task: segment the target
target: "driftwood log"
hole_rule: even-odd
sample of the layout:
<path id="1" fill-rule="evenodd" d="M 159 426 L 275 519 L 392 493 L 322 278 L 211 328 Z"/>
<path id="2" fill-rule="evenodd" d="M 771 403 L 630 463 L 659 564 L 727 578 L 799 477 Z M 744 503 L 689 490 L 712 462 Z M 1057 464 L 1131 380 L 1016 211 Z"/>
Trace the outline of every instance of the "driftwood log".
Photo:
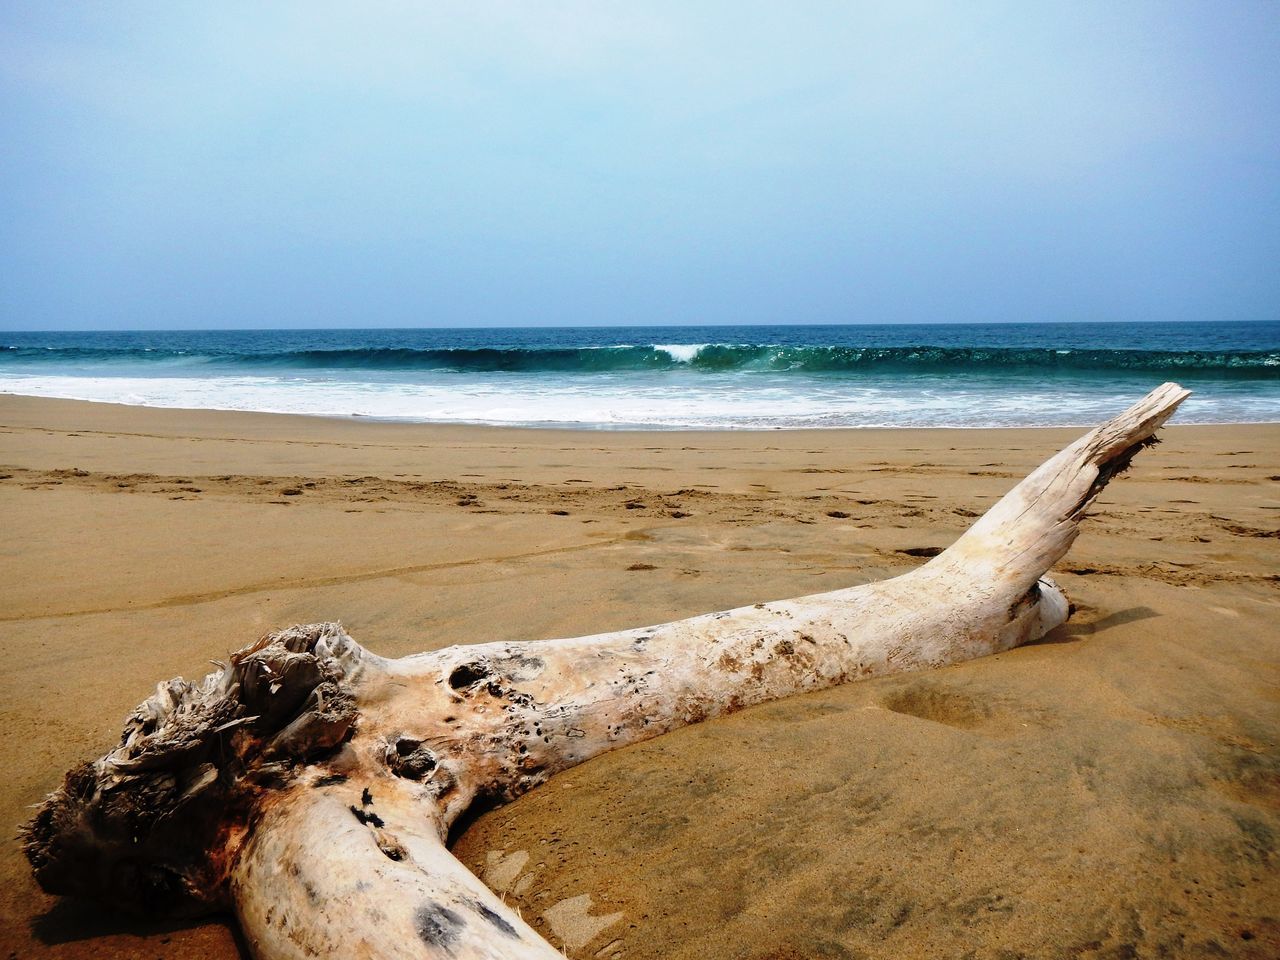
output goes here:
<path id="1" fill-rule="evenodd" d="M 887 581 L 795 599 L 769 602 L 671 623 L 580 638 L 458 646 L 392 661 L 366 651 L 334 623 L 292 627 L 245 647 L 200 682 L 166 681 L 128 719 L 118 748 L 70 772 L 24 831 L 25 849 L 40 885 L 51 893 L 89 896 L 145 914 L 192 915 L 231 909 L 257 958 L 550 958 L 562 956 L 448 853 L 449 827 L 474 804 L 508 802 L 565 769 L 599 754 L 756 703 L 863 678 L 952 664 L 1035 640 L 1068 618 L 1068 601 L 1044 573 L 1070 548 L 1087 507 L 1189 394 L 1168 383 L 1054 456 L 1009 493 L 947 550 L 920 568 Z"/>

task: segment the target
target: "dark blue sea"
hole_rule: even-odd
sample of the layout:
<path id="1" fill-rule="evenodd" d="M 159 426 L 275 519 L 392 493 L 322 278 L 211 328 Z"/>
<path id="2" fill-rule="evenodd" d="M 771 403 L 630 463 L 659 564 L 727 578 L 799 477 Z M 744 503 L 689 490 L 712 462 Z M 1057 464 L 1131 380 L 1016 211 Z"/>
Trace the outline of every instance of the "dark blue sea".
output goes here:
<path id="1" fill-rule="evenodd" d="M 1165 380 L 1177 380 L 1195 392 L 1178 414 L 1178 423 L 1280 422 L 1280 322 L 1174 324 L 1139 323 L 573 328 L 77 332 L 0 332 L 0 392 L 168 407 L 250 410 L 404 420 L 609 428 L 722 428 L 1081 425 L 1101 420 Z"/>

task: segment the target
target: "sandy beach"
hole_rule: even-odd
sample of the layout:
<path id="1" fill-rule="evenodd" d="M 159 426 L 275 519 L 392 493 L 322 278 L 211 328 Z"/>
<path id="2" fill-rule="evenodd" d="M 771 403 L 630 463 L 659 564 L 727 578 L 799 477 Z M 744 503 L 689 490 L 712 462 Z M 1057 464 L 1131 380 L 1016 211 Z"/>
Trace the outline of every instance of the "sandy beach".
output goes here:
<path id="1" fill-rule="evenodd" d="M 757 708 L 604 756 L 475 821 L 454 851 L 570 958 L 752 960 L 941 957 L 1007 958 L 1270 957 L 1280 955 L 1280 483 L 1280 424 L 1256 426 L 1174 426 L 1106 491 L 1056 576 L 1078 608 L 1070 622 L 1038 644 L 942 671 L 870 681 Z M 459 643 L 588 634 L 895 576 L 947 544 L 1029 470 L 1083 431 L 1070 429 L 703 432 L 542 431 L 152 409 L 0 395 L 1 709 L 6 729 L 0 820 L 11 835 L 67 769 L 112 744 L 127 713 L 163 678 L 194 675 L 270 628 L 334 619 L 371 650 L 392 656 Z M 35 886 L 15 841 L 0 853 L 0 958 L 242 957 L 233 922 L 153 923 L 47 897 Z"/>

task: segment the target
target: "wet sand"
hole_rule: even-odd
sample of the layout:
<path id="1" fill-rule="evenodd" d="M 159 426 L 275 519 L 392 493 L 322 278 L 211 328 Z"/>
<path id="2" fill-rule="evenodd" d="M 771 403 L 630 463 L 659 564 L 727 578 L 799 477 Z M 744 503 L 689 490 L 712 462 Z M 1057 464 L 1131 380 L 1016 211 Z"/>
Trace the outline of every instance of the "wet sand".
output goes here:
<path id="1" fill-rule="evenodd" d="M 1173 427 L 1103 494 L 1084 533 L 1055 574 L 1078 607 L 1071 621 L 1040 644 L 941 671 L 867 682 L 753 709 L 602 757 L 475 821 L 454 851 L 573 958 L 732 959 L 942 957 L 1272 957 L 1280 954 L 1280 483 L 1280 426 Z M 0 817 L 10 835 L 68 768 L 113 743 L 128 712 L 162 677 L 203 675 L 209 661 L 280 625 L 335 618 L 370 649 L 391 656 L 458 643 L 585 634 L 855 584 L 903 572 L 952 539 L 1011 485 L 1082 430 L 974 430 L 603 433 L 412 425 L 231 413 L 158 410 L 0 396 L 0 645 L 0 709 L 5 725 Z M 33 883 L 15 842 L 0 852 L 0 957 L 241 957 L 232 922 L 154 923 L 46 897 Z"/>

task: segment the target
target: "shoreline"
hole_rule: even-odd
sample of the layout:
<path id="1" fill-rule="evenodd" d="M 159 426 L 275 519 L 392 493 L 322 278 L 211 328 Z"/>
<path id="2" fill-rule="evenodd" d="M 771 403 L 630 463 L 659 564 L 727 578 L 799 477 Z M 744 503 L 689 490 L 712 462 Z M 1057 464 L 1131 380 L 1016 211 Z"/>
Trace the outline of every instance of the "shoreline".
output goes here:
<path id="1" fill-rule="evenodd" d="M 978 426 L 926 425 L 738 426 L 708 427 L 704 426 L 610 425 L 584 421 L 568 422 L 521 422 L 418 419 L 405 417 L 385 417 L 356 413 L 349 414 L 309 413 L 212 407 L 185 407 L 24 394 L 0 390 L 0 398 L 80 404 L 107 407 L 175 412 L 196 415 L 204 413 L 314 419 L 330 421 L 448 428 L 544 431 L 560 431 L 572 434 L 620 433 L 627 434 L 688 434 L 697 435 L 726 433 L 771 434 L 780 432 L 901 431 L 948 431 L 1087 430 L 1096 424 L 1090 422 L 1049 424 Z M 1280 419 L 1266 420 L 1199 421 L 1187 424 L 1173 424 L 1180 427 L 1260 427 L 1280 425 Z"/>
<path id="2" fill-rule="evenodd" d="M 1280 425 L 1176 425 L 1103 494 L 1074 549 L 1053 574 L 1077 606 L 1073 618 L 1044 642 L 944 670 L 855 684 L 752 709 L 599 758 L 476 820 L 454 847 L 458 856 L 574 958 L 916 957 L 1009 951 L 1040 957 L 1222 953 L 1260 958 L 1280 953 L 1280 636 L 1276 542 L 1280 513 Z M 1079 428 L 847 428 L 627 431 L 447 424 L 135 406 L 0 394 L 0 510 L 10 534 L 0 552 L 0 641 L 9 666 L 0 676 L 0 703 L 10 730 L 0 811 L 12 829 L 69 768 L 115 741 L 123 718 L 163 677 L 200 676 L 231 649 L 285 624 L 338 618 L 363 645 L 390 657 L 455 643 L 589 634 L 890 577 L 921 563 L 919 551 L 945 546 L 1022 476 L 1083 431 Z M 225 918 L 191 923 L 140 921 L 42 895 L 13 843 L 0 852 L 0 944 L 20 957 L 237 959 L 243 949 Z"/>

